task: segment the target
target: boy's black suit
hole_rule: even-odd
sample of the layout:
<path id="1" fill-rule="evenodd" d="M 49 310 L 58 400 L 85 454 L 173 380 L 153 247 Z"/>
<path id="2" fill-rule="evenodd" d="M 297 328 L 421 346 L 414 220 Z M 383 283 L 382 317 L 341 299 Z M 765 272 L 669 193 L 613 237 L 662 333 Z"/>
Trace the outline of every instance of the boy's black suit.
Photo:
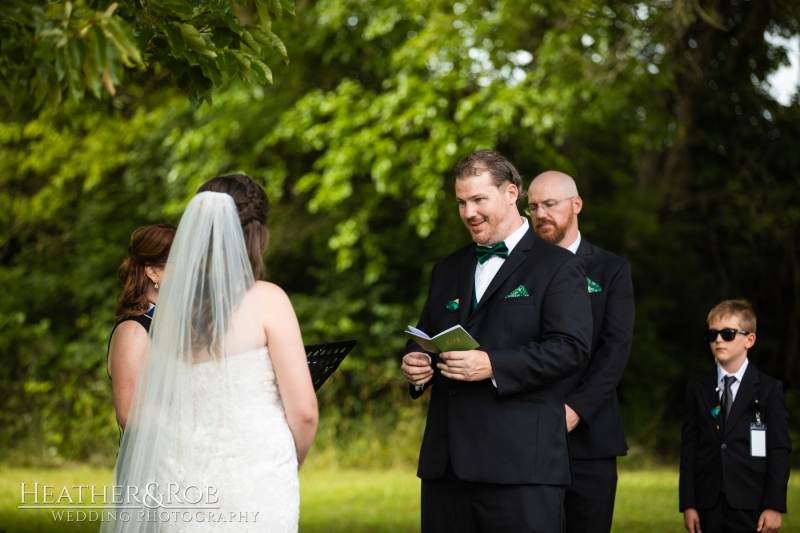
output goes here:
<path id="1" fill-rule="evenodd" d="M 480 349 L 488 353 L 497 386 L 490 380 L 467 382 L 447 379 L 436 369 L 437 357 L 433 356 L 434 376 L 426 385 L 432 394 L 419 461 L 418 476 L 424 480 L 442 478 L 449 461 L 456 476 L 463 481 L 480 481 L 495 484 L 534 484 L 563 485 L 571 483 L 564 404 L 563 379 L 577 371 L 586 363 L 591 343 L 591 312 L 583 261 L 568 251 L 545 241 L 529 229 L 508 257 L 487 288 L 474 312 L 470 312 L 476 267 L 475 244 L 466 246 L 438 262 L 431 273 L 429 293 L 418 324 L 420 329 L 432 335 L 460 323 L 480 344 Z M 506 298 L 508 294 L 523 285 L 529 296 Z M 424 351 L 415 343 L 410 342 L 405 353 Z M 457 298 L 459 308 L 451 313 L 445 306 Z M 424 393 L 410 386 L 411 395 L 415 398 Z"/>
<path id="2" fill-rule="evenodd" d="M 716 369 L 690 382 L 686 393 L 680 467 L 680 508 L 710 509 L 719 504 L 720 492 L 724 491 L 731 508 L 753 510 L 771 509 L 785 513 L 788 477 L 790 470 L 789 456 L 791 445 L 788 429 L 788 414 L 783 396 L 781 383 L 761 372 L 750 361 L 744 374 L 727 420 L 720 431 L 716 429 L 717 421 L 711 414 L 712 409 L 720 405 Z M 767 426 L 766 442 L 767 458 L 750 456 L 750 424 L 756 422 L 755 400 L 757 399 L 762 422 Z"/>
<path id="3" fill-rule="evenodd" d="M 634 324 L 634 300 L 630 264 L 624 259 L 592 245 L 582 238 L 576 254 L 584 260 L 587 276 L 601 288 L 590 294 L 593 324 L 591 354 L 588 364 L 579 372 L 565 380 L 565 402 L 581 417 L 581 421 L 569 434 L 569 443 L 575 476 L 575 484 L 567 489 L 566 500 L 567 530 L 578 532 L 610 531 L 613 513 L 617 475 L 615 457 L 626 455 L 627 449 L 616 391 L 629 357 Z"/>

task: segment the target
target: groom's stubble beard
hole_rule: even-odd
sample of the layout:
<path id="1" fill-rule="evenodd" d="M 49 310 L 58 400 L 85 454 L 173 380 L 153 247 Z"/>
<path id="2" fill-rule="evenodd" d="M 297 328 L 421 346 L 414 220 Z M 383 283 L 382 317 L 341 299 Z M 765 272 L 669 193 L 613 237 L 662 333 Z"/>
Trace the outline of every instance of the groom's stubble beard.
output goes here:
<path id="1" fill-rule="evenodd" d="M 505 240 L 512 233 L 506 230 L 511 224 L 511 218 L 510 214 L 504 216 L 498 220 L 498 213 L 491 213 L 488 215 L 479 216 L 464 220 L 465 225 L 475 243 L 482 246 L 493 246 Z M 476 222 L 482 219 L 486 228 L 478 234 L 474 233 L 470 225 L 471 222 Z M 514 218 L 518 218 L 519 214 L 515 211 Z"/>

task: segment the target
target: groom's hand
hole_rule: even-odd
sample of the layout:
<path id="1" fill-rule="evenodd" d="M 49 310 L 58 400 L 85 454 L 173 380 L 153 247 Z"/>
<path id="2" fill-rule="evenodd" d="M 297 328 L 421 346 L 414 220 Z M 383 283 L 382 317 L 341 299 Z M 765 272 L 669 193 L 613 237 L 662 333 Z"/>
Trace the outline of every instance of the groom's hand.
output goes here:
<path id="1" fill-rule="evenodd" d="M 465 351 L 458 351 L 444 352 L 439 355 L 442 361 L 436 365 L 441 371 L 443 376 L 454 380 L 471 381 L 480 381 L 494 377 L 490 360 L 487 353 L 479 350 L 469 350 Z"/>
<path id="2" fill-rule="evenodd" d="M 403 357 L 401 368 L 408 382 L 412 385 L 417 386 L 421 386 L 428 382 L 432 377 L 434 372 L 431 363 L 430 356 L 424 353 L 418 352 L 411 352 Z"/>

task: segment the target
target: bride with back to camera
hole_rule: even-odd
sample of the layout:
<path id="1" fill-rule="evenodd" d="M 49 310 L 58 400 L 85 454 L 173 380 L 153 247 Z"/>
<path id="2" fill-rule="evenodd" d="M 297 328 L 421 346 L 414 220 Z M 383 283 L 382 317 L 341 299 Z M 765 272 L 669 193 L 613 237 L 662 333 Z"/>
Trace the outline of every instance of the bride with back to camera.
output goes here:
<path id="1" fill-rule="evenodd" d="M 139 376 L 118 460 L 116 485 L 122 487 L 117 512 L 130 505 L 128 518 L 106 522 L 100 531 L 297 531 L 299 516 L 299 470 L 312 444 L 318 421 L 317 404 L 297 318 L 287 295 L 278 286 L 260 280 L 263 273 L 262 255 L 267 243 L 268 199 L 262 188 L 246 175 L 236 174 L 212 179 L 204 184 L 190 202 L 179 225 L 165 271 L 152 331 L 152 342 Z"/>

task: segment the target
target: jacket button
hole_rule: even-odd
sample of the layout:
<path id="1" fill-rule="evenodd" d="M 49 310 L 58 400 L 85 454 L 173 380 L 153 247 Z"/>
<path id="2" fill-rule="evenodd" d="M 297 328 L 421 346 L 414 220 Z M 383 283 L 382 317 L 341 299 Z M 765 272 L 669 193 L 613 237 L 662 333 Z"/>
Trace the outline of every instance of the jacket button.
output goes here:
<path id="1" fill-rule="evenodd" d="M 727 444 L 723 443 L 721 446 L 721 450 L 722 448 L 723 450 L 727 448 Z"/>
<path id="2" fill-rule="evenodd" d="M 454 396 L 456 393 L 457 392 L 453 390 L 452 389 L 449 393 L 450 396 Z"/>

